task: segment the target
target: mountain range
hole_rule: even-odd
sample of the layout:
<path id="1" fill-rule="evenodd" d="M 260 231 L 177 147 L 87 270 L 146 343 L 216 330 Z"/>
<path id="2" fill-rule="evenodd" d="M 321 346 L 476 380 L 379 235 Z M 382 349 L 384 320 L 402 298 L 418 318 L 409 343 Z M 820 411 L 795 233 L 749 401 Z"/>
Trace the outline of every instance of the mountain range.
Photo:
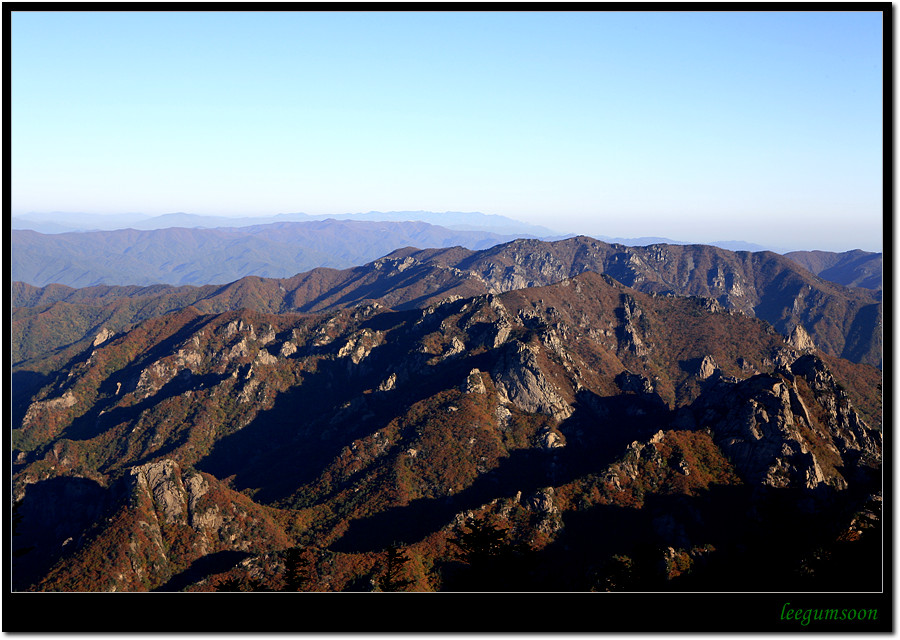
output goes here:
<path id="1" fill-rule="evenodd" d="M 10 348 L 14 590 L 29 591 L 783 591 L 877 591 L 882 587 L 882 315 L 881 254 L 737 252 L 708 245 L 656 244 L 632 247 L 583 236 L 548 241 L 451 230 L 419 222 L 330 221 L 276 223 L 242 230 L 178 229 L 46 235 L 16 230 L 12 260 L 62 274 L 79 237 L 95 244 L 78 249 L 86 282 L 102 247 L 123 257 L 115 268 L 130 275 L 205 271 L 246 268 L 278 243 L 296 254 L 330 256 L 339 248 L 347 267 L 316 266 L 283 276 L 246 275 L 224 283 L 67 286 L 11 282 Z M 384 248 L 376 259 L 363 258 L 368 242 Z M 426 247 L 390 246 L 408 237 Z M 165 257 L 182 250 L 182 263 Z"/>
<path id="2" fill-rule="evenodd" d="M 883 287 L 883 257 L 881 253 L 872 253 L 858 250 L 839 253 L 835 253 L 824 251 L 801 251 L 785 253 L 785 256 L 803 266 L 812 273 L 824 279 L 850 287 L 861 287 L 881 291 Z"/>
<path id="3" fill-rule="evenodd" d="M 270 216 L 221 216 L 192 214 L 180 212 L 152 216 L 144 214 L 112 214 L 108 215 L 58 212 L 26 214 L 12 217 L 12 229 L 26 229 L 47 233 L 125 229 L 152 230 L 180 227 L 187 228 L 229 228 L 256 227 L 261 225 L 332 220 L 355 222 L 423 222 L 455 230 L 486 231 L 503 235 L 555 237 L 562 234 L 539 225 L 533 225 L 500 215 L 475 212 L 392 211 L 387 212 L 371 211 L 364 213 L 329 214 L 312 215 L 303 213 L 287 213 Z"/>
<path id="4" fill-rule="evenodd" d="M 41 286 L 54 283 L 83 287 L 101 284 L 137 285 L 166 284 L 224 284 L 245 276 L 284 277 L 317 267 L 345 268 L 374 260 L 399 247 L 414 245 L 441 247 L 459 245 L 477 249 L 508 241 L 514 238 L 483 231 L 458 231 L 421 222 L 352 222 L 328 220 L 314 222 L 292 223 L 286 222 L 238 228 L 194 229 L 177 227 L 146 231 L 130 229 L 71 233 L 45 234 L 24 230 L 13 230 L 11 234 L 11 279 Z"/>
<path id="5" fill-rule="evenodd" d="M 870 590 L 880 579 L 878 553 L 881 448 L 879 371 L 816 351 L 798 330 L 787 341 L 767 323 L 703 298 L 649 294 L 587 270 L 551 285 L 457 298 L 395 310 L 374 302 L 316 314 L 239 309 L 220 313 L 202 312 L 193 305 L 142 321 L 124 333 L 100 331 L 89 345 L 52 371 L 13 418 L 13 485 L 17 518 L 16 588 L 40 590 L 451 590 L 552 590 L 812 589 Z"/>
<path id="6" fill-rule="evenodd" d="M 463 230 L 417 221 L 362 221 L 367 214 L 355 214 L 352 219 L 334 219 L 300 222 L 281 222 L 212 228 L 205 227 L 228 220 L 235 225 L 242 220 L 173 214 L 160 217 L 183 225 L 149 230 L 125 229 L 56 233 L 16 229 L 11 230 L 11 279 L 39 286 L 62 284 L 78 288 L 96 285 L 205 284 L 224 284 L 249 275 L 283 278 L 318 267 L 345 268 L 365 264 L 397 249 L 412 246 L 439 248 L 457 246 L 478 250 L 522 238 L 522 234 L 498 233 L 501 223 L 494 227 L 470 225 Z M 820 277 L 845 285 L 876 289 L 881 287 L 882 255 L 857 250 L 840 254 L 827 252 L 791 252 L 785 255 Z M 600 237 L 605 243 L 636 247 L 661 244 L 684 245 L 689 243 L 649 237 L 628 239 Z M 721 242 L 711 245 L 733 251 L 761 251 L 765 248 L 745 242 Z M 525 236 L 549 241 L 567 236 Z M 206 221 L 192 227 L 186 217 Z"/>
<path id="7" fill-rule="evenodd" d="M 468 296 L 550 284 L 589 271 L 608 274 L 624 284 L 655 295 L 693 295 L 713 299 L 717 305 L 766 320 L 786 336 L 799 325 L 822 351 L 855 361 L 881 366 L 883 313 L 880 292 L 841 286 L 815 276 L 788 258 L 769 252 L 737 253 L 705 245 L 654 245 L 647 247 L 624 247 L 581 236 L 553 242 L 521 239 L 478 251 L 457 247 L 420 250 L 406 247 L 363 266 L 342 270 L 319 268 L 287 278 L 246 277 L 224 286 L 178 287 L 159 285 L 148 287 L 90 287 L 75 289 L 58 285 L 36 288 L 20 282 L 13 285 L 12 356 L 14 364 L 68 345 L 80 345 L 102 326 L 119 332 L 138 320 L 192 304 L 204 312 L 220 312 L 244 307 L 269 312 L 318 312 L 374 301 L 399 310 L 427 304 L 448 296 Z"/>

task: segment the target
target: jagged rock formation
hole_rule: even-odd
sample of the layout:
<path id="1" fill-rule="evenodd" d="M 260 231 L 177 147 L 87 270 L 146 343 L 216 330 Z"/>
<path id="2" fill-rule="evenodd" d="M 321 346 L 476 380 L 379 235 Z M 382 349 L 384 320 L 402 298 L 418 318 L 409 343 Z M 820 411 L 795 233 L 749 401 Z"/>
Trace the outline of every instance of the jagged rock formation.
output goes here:
<path id="1" fill-rule="evenodd" d="M 71 546 L 73 555 L 68 561 L 58 562 L 43 580 L 43 589 L 78 589 L 80 584 L 93 590 L 112 591 L 144 590 L 168 584 L 183 585 L 191 581 L 191 565 L 202 557 L 219 558 L 220 568 L 227 568 L 252 554 L 286 546 L 288 539 L 266 513 L 247 499 L 224 488 L 216 480 L 195 471 L 186 471 L 169 458 L 134 467 L 108 490 L 105 502 L 86 513 L 105 513 L 102 526 L 89 527 L 85 535 Z M 88 562 L 98 581 L 92 583 L 80 567 Z M 109 538 L 122 540 L 120 547 L 109 549 Z M 23 503 L 28 504 L 27 493 Z"/>
<path id="2" fill-rule="evenodd" d="M 279 585 L 285 569 L 277 554 L 294 545 L 314 555 L 316 590 L 369 584 L 378 553 L 399 539 L 421 564 L 417 589 L 441 588 L 446 549 L 463 514 L 490 514 L 502 519 L 518 542 L 542 554 L 538 576 L 556 575 L 563 588 L 584 588 L 584 571 L 601 571 L 619 544 L 604 537 L 610 529 L 665 550 L 671 579 L 679 557 L 706 558 L 724 541 L 751 545 L 758 529 L 734 530 L 709 495 L 726 490 L 735 523 L 751 522 L 743 487 L 790 492 L 849 510 L 872 483 L 881 462 L 880 416 L 877 370 L 793 347 L 764 322 L 702 299 L 640 293 L 607 276 L 586 272 L 554 285 L 458 298 L 400 311 L 369 304 L 324 314 L 267 313 L 247 310 L 205 315 L 194 307 L 153 319 L 79 354 L 31 395 L 13 430 L 13 489 L 26 514 L 25 531 L 61 525 L 35 520 L 42 491 L 77 478 L 88 483 L 104 513 L 64 534 L 73 539 L 64 549 L 55 537 L 22 579 L 35 589 L 71 589 L 87 580 L 95 590 L 210 589 L 223 573 L 253 575 Z M 580 548 L 579 535 L 593 540 L 592 562 L 574 563 L 563 548 Z M 403 277 L 419 268 L 402 260 L 381 265 Z M 630 519 L 629 510 L 648 514 L 649 522 Z M 712 528 L 690 519 L 712 519 Z"/>
<path id="3" fill-rule="evenodd" d="M 708 355 L 701 360 L 698 370 L 698 375 L 701 380 L 706 380 L 715 374 L 717 370 L 717 366 L 713 357 Z"/>
<path id="4" fill-rule="evenodd" d="M 454 296 L 466 297 L 558 283 L 588 271 L 607 274 L 619 282 L 649 294 L 705 296 L 711 309 L 739 312 L 766 320 L 786 337 L 800 324 L 823 353 L 880 366 L 882 347 L 882 304 L 879 292 L 845 287 L 815 277 L 793 261 L 769 252 L 734 252 L 703 245 L 653 245 L 646 247 L 611 245 L 585 236 L 554 242 L 518 240 L 476 252 L 458 247 L 442 249 L 400 249 L 369 264 L 341 271 L 320 268 L 288 278 L 270 279 L 250 276 L 225 286 L 177 287 L 95 287 L 75 290 L 55 284 L 40 290 L 18 282 L 13 287 L 13 363 L 44 355 L 52 349 L 73 344 L 72 355 L 103 327 L 121 333 L 141 320 L 193 304 L 203 314 L 245 308 L 272 313 L 325 311 L 375 302 L 397 309 L 420 308 Z M 503 340 L 503 327 L 498 327 L 498 340 Z M 641 342 L 634 342 L 632 349 L 643 349 Z"/>
<path id="5" fill-rule="evenodd" d="M 546 414 L 561 422 L 573 412 L 571 406 L 561 397 L 560 393 L 547 378 L 538 363 L 537 351 L 535 347 L 519 343 L 510 345 L 504 351 L 491 373 L 502 402 L 508 403 L 525 412 Z"/>
<path id="6" fill-rule="evenodd" d="M 815 344 L 812 339 L 803 327 L 798 324 L 792 331 L 788 338 L 787 343 L 798 351 L 805 352 L 812 352 L 816 350 Z"/>
<path id="7" fill-rule="evenodd" d="M 880 432 L 869 429 L 859 422 L 846 421 L 837 429 L 822 429 L 827 425 L 815 424 L 793 379 L 782 375 L 762 374 L 743 381 L 721 381 L 703 397 L 696 411 L 698 424 L 713 431 L 715 441 L 734 464 L 739 474 L 749 482 L 779 488 L 802 486 L 813 490 L 822 483 L 841 490 L 848 485 L 840 470 L 850 449 L 847 437 L 853 438 L 852 448 L 857 451 L 865 449 L 872 453 L 880 450 Z M 825 396 L 819 395 L 813 400 L 820 405 L 827 405 L 835 400 L 830 392 Z M 880 463 L 880 453 L 876 453 L 871 462 Z"/>
<path id="8" fill-rule="evenodd" d="M 104 327 L 100 331 L 96 336 L 91 346 L 97 347 L 106 341 L 114 335 L 110 330 Z"/>

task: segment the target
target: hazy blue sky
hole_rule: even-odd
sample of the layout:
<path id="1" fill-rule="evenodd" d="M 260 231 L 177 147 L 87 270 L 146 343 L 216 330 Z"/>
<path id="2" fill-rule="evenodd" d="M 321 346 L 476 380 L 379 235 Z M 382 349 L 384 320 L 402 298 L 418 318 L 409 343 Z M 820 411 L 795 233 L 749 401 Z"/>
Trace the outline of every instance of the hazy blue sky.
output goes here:
<path id="1" fill-rule="evenodd" d="M 13 12 L 11 33 L 12 213 L 58 211 L 226 214 L 341 213 L 381 210 L 482 211 L 545 225 L 563 232 L 632 237 L 650 235 L 698 241 L 739 239 L 790 248 L 881 250 L 883 194 L 883 15 L 878 12 L 384 12 Z"/>

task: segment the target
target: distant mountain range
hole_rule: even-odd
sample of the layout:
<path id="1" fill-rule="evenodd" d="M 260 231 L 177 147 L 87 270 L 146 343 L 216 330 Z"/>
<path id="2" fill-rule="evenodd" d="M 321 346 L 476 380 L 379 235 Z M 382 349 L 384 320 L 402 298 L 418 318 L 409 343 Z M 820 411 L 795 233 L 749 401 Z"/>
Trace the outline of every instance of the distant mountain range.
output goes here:
<path id="1" fill-rule="evenodd" d="M 11 232 L 11 280 L 42 286 L 55 283 L 69 286 L 174 284 L 185 285 L 225 284 L 246 276 L 287 277 L 319 267 L 344 268 L 360 265 L 408 246 L 436 248 L 456 246 L 479 250 L 523 237 L 484 230 L 453 229 L 419 221 L 373 221 L 330 219 L 304 222 L 285 222 L 216 228 L 169 227 L 149 230 L 126 229 L 45 234 L 31 230 L 15 229 Z M 881 288 L 881 255 L 856 251 L 840 255 L 827 252 L 793 252 L 787 255 L 823 278 L 850 286 Z M 647 246 L 655 244 L 687 245 L 657 237 L 601 239 L 609 243 L 627 246 Z M 745 251 L 759 246 L 737 242 L 723 242 L 712 245 L 734 251 Z M 480 214 L 458 214 L 483 219 L 494 218 Z"/>
<path id="2" fill-rule="evenodd" d="M 387 212 L 370 211 L 365 213 L 357 213 L 313 215 L 302 213 L 288 213 L 271 216 L 215 216 L 191 214 L 181 212 L 152 216 L 141 214 L 100 215 L 96 214 L 55 212 L 42 214 L 34 213 L 12 217 L 12 229 L 28 229 L 44 233 L 127 229 L 152 230 L 180 227 L 194 229 L 257 227 L 263 225 L 290 222 L 306 222 L 330 220 L 365 222 L 425 222 L 450 229 L 472 231 L 487 231 L 504 235 L 547 237 L 563 235 L 544 227 L 525 223 L 503 216 L 473 212 L 392 211 Z"/>
<path id="3" fill-rule="evenodd" d="M 324 220 L 307 222 L 284 222 L 253 226 L 209 229 L 178 227 L 144 231 L 132 229 L 46 234 L 25 230 L 13 230 L 11 234 L 12 279 L 40 286 L 55 283 L 78 287 L 106 284 L 114 285 L 187 284 L 224 284 L 249 275 L 268 277 L 286 277 L 318 267 L 344 268 L 366 263 L 401 247 L 409 246 L 485 248 L 517 237 L 482 231 L 455 230 L 420 222 L 374 222 Z"/>
<path id="4" fill-rule="evenodd" d="M 881 291 L 883 287 L 883 255 L 879 253 L 872 253 L 858 250 L 839 253 L 835 253 L 824 251 L 798 251 L 786 253 L 785 256 L 793 260 L 821 278 L 850 287 L 861 287 Z"/>
<path id="5" fill-rule="evenodd" d="M 312 215 L 303 213 L 288 213 L 269 216 L 220 216 L 191 214 L 181 212 L 153 216 L 135 213 L 100 215 L 102 214 L 57 212 L 24 214 L 12 217 L 12 229 L 36 231 L 47 235 L 80 231 L 108 231 L 124 229 L 155 230 L 174 228 L 201 229 L 234 229 L 280 223 L 334 220 L 361 222 L 424 222 L 449 229 L 467 231 L 482 231 L 512 237 L 532 237 L 548 240 L 560 239 L 576 235 L 522 222 L 508 217 L 478 212 L 435 212 L 422 210 Z M 597 239 L 629 246 L 644 246 L 652 244 L 697 244 L 696 242 L 655 236 L 647 236 L 627 238 L 598 235 Z M 719 240 L 705 243 L 735 251 L 772 251 L 785 254 L 787 249 L 735 240 Z"/>

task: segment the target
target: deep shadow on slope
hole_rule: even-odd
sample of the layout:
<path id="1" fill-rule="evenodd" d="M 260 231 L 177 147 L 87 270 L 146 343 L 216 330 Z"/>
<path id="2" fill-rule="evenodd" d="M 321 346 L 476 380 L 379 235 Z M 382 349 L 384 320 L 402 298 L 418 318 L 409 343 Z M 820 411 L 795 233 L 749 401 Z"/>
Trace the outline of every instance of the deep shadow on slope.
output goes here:
<path id="1" fill-rule="evenodd" d="M 50 381 L 51 375 L 35 371 L 19 370 L 11 373 L 9 387 L 11 393 L 10 404 L 13 428 L 20 426 L 30 404 L 32 396 Z"/>
<path id="2" fill-rule="evenodd" d="M 238 490 L 257 489 L 254 498 L 261 502 L 272 502 L 288 496 L 305 483 L 313 481 L 344 447 L 384 426 L 418 402 L 463 381 L 472 367 L 488 368 L 495 355 L 490 352 L 459 359 L 452 358 L 426 368 L 425 372 L 415 378 L 415 382 L 386 393 L 375 390 L 391 373 L 408 364 L 416 335 L 407 335 L 373 349 L 369 356 L 356 365 L 348 358 L 318 361 L 316 373 L 279 394 L 270 409 L 259 412 L 251 422 L 239 430 L 218 440 L 208 455 L 197 463 L 197 468 L 220 478 L 232 477 L 232 486 Z M 360 328 L 383 330 L 399 326 L 420 312 L 409 311 L 378 315 L 361 323 Z M 359 405 L 339 421 L 336 416 L 341 407 L 354 402 Z"/>
<path id="3" fill-rule="evenodd" d="M 856 362 L 868 362 L 875 360 L 880 363 L 883 344 L 882 326 L 883 320 L 883 308 L 881 304 L 872 304 L 863 307 L 857 312 L 850 327 L 841 357 Z"/>
<path id="4" fill-rule="evenodd" d="M 465 490 L 445 498 L 424 498 L 411 501 L 408 505 L 390 508 L 373 516 L 352 521 L 347 531 L 341 538 L 329 546 L 334 551 L 354 553 L 381 550 L 396 542 L 407 544 L 416 542 L 450 523 L 455 515 L 466 510 L 474 509 L 496 498 L 512 498 L 518 490 L 527 493 L 548 485 L 548 467 L 552 453 L 540 450 L 516 450 L 498 466 L 483 474 Z"/>
<path id="5" fill-rule="evenodd" d="M 506 573 L 480 571 L 478 567 L 456 567 L 443 587 L 452 591 L 604 591 L 647 592 L 651 591 L 762 592 L 803 591 L 880 591 L 883 565 L 880 526 L 867 531 L 862 540 L 851 544 L 834 541 L 860 501 L 858 496 L 841 495 L 833 490 L 815 491 L 715 485 L 694 495 L 648 495 L 642 509 L 603 504 L 562 514 L 563 527 L 557 539 L 541 551 L 511 553 L 496 567 Z M 690 567 L 680 575 L 672 574 L 670 549 L 682 554 L 694 549 Z"/>
<path id="6" fill-rule="evenodd" d="M 109 428 L 121 422 L 134 420 L 143 412 L 180 393 L 187 389 L 214 384 L 220 379 L 213 375 L 184 377 L 177 375 L 155 393 L 133 405 L 126 407 L 117 407 L 106 413 L 100 402 L 95 402 L 91 409 L 74 420 L 63 432 L 63 437 L 75 440 L 87 440 L 95 437 Z M 116 395 L 116 390 L 121 383 L 122 394 L 130 392 L 140 373 L 145 367 L 175 352 L 175 347 L 185 341 L 207 322 L 208 317 L 198 316 L 190 320 L 171 335 L 156 344 L 127 366 L 117 371 L 101 382 L 98 388 L 98 396 L 112 397 Z M 79 357 L 89 357 L 89 351 Z"/>
<path id="7" fill-rule="evenodd" d="M 347 360 L 322 362 L 316 376 L 281 393 L 271 409 L 259 413 L 246 427 L 217 441 L 208 455 L 197 463 L 196 468 L 221 478 L 233 476 L 232 485 L 236 490 L 257 489 L 253 499 L 266 504 L 284 498 L 306 483 L 314 481 L 342 450 L 356 439 L 373 433 L 407 411 L 412 405 L 445 389 L 447 380 L 463 381 L 470 368 L 482 361 L 478 357 L 460 361 L 449 361 L 436 366 L 429 376 L 419 379 L 408 391 L 397 393 L 370 392 L 385 377 L 394 359 L 386 352 L 384 362 L 374 370 L 379 373 L 357 377 L 340 375 L 347 372 Z M 360 406 L 342 421 L 332 423 L 336 409 L 359 398 Z"/>
<path id="8" fill-rule="evenodd" d="M 173 576 L 164 584 L 154 589 L 155 592 L 176 592 L 211 575 L 225 572 L 237 565 L 241 561 L 253 555 L 251 553 L 234 550 L 225 550 L 203 556 L 194 561 L 187 569 Z"/>
<path id="9" fill-rule="evenodd" d="M 645 397 L 632 395 L 603 398 L 587 390 L 580 392 L 574 414 L 560 425 L 560 431 L 566 435 L 571 444 L 563 448 L 544 449 L 536 448 L 515 450 L 496 467 L 481 475 L 463 491 L 445 498 L 426 498 L 414 500 L 407 505 L 390 508 L 373 516 L 352 521 L 346 533 L 330 546 L 333 550 L 350 552 L 373 551 L 384 548 L 394 541 L 412 543 L 449 524 L 456 514 L 479 507 L 497 498 L 513 498 L 520 490 L 525 497 L 543 487 L 564 484 L 584 474 L 601 470 L 621 456 L 626 446 L 632 441 L 645 438 L 667 424 L 671 414 L 656 396 Z M 624 420 L 630 421 L 628 428 L 621 428 Z"/>
<path id="10" fill-rule="evenodd" d="M 107 515 L 116 497 L 93 480 L 73 477 L 56 477 L 29 485 L 17 509 L 21 520 L 15 527 L 15 535 L 12 541 L 13 561 L 11 574 L 13 590 L 24 590 L 43 577 L 59 559 L 77 550 L 84 542 L 89 531 Z"/>

